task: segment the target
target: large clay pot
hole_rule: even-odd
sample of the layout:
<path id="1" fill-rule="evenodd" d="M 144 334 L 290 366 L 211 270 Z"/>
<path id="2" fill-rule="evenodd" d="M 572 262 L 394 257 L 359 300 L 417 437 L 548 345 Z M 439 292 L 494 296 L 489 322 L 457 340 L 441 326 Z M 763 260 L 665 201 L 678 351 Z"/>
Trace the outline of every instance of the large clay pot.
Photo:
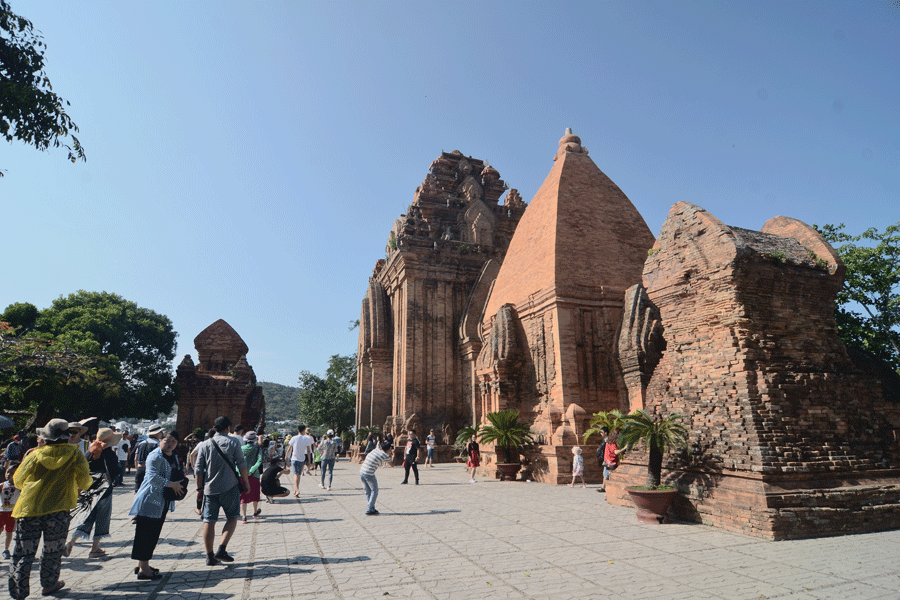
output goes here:
<path id="1" fill-rule="evenodd" d="M 670 522 L 667 515 L 670 506 L 674 498 L 677 494 L 677 490 L 641 490 L 629 488 L 628 492 L 637 509 L 637 517 L 639 521 L 644 523 L 661 524 Z"/>
<path id="2" fill-rule="evenodd" d="M 500 481 L 509 480 L 515 480 L 519 471 L 521 468 L 521 463 L 496 463 L 497 470 L 500 472 Z"/>

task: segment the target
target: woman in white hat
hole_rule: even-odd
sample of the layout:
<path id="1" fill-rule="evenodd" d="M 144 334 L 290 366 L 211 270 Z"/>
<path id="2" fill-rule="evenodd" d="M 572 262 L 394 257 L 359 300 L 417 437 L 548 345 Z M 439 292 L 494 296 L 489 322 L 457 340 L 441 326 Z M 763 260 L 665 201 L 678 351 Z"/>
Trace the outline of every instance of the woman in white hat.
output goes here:
<path id="1" fill-rule="evenodd" d="M 69 542 L 65 545 L 64 555 L 69 556 L 75 543 L 81 538 L 88 538 L 93 528 L 93 543 L 88 558 L 102 558 L 107 554 L 100 546 L 101 540 L 109 536 L 112 508 L 113 486 L 119 475 L 119 463 L 114 449 L 121 439 L 121 435 L 108 428 L 100 428 L 95 439 L 89 446 L 88 460 L 93 483 L 89 489 L 82 492 L 79 496 L 78 504 L 72 512 L 73 523 L 75 528 Z"/>
<path id="2" fill-rule="evenodd" d="M 264 454 L 262 448 L 257 444 L 258 436 L 254 431 L 250 431 L 243 437 L 243 444 L 241 449 L 247 465 L 250 489 L 240 494 L 240 505 L 242 513 L 242 523 L 247 524 L 247 513 L 248 505 L 252 503 L 253 509 L 253 517 L 258 519 L 262 509 L 258 507 L 261 496 L 260 492 L 261 488 L 260 480 Z"/>
<path id="3" fill-rule="evenodd" d="M 40 539 L 43 535 L 43 549 L 40 574 L 43 595 L 51 595 L 66 585 L 60 580 L 61 560 L 70 521 L 70 510 L 75 507 L 79 489 L 87 489 L 93 483 L 87 461 L 78 448 L 69 445 L 68 421 L 53 418 L 45 427 L 37 430 L 38 435 L 47 443 L 27 456 L 15 473 L 14 484 L 21 492 L 12 514 L 17 520 L 15 546 L 9 580 L 10 597 L 24 600 L 30 593 L 30 573 Z"/>

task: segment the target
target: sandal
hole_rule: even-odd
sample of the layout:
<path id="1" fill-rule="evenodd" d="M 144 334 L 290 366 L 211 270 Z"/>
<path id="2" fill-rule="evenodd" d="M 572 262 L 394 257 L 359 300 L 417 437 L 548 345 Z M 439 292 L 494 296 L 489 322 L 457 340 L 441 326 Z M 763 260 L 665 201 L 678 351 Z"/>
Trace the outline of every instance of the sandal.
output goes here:
<path id="1" fill-rule="evenodd" d="M 49 587 L 42 590 L 42 595 L 46 596 L 54 594 L 62 589 L 65 585 L 64 580 L 58 580 L 54 585 Z"/>
<path id="2" fill-rule="evenodd" d="M 254 518 L 259 517 L 260 513 L 261 515 L 262 509 L 260 508 L 258 508 L 255 512 L 253 516 Z"/>
<path id="3" fill-rule="evenodd" d="M 95 550 L 91 550 L 89 553 L 89 558 L 101 558 L 106 556 L 108 554 L 102 548 L 98 548 L 95 552 Z"/>
<path id="4" fill-rule="evenodd" d="M 135 567 L 134 572 L 136 575 L 140 573 L 140 569 L 139 567 Z M 160 571 L 159 569 L 150 567 L 154 574 L 155 573 L 159 573 Z"/>

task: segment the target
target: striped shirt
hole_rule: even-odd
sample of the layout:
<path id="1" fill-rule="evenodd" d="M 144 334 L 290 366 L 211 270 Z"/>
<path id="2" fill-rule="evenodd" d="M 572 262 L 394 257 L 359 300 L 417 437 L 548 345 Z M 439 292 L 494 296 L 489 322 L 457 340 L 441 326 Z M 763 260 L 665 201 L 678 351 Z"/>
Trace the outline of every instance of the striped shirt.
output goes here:
<path id="1" fill-rule="evenodd" d="M 360 470 L 360 475 L 374 475 L 375 470 L 380 466 L 390 460 L 390 456 L 379 448 L 375 448 L 374 450 L 368 453 Z"/>

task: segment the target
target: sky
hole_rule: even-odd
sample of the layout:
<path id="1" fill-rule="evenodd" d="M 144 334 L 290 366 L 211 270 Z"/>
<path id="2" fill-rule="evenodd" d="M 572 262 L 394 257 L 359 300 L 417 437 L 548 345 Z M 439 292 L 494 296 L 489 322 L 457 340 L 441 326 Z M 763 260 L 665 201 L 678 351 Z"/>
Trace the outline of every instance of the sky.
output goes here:
<path id="1" fill-rule="evenodd" d="M 570 126 L 597 165 L 624 191 L 656 235 L 673 203 L 695 202 L 728 225 L 759 230 L 768 219 L 781 214 L 810 224 L 843 223 L 851 234 L 900 222 L 900 3 L 894 0 L 844 2 L 792 1 L 396 2 L 237 2 L 233 1 L 79 2 L 11 0 L 12 10 L 32 21 L 46 41 L 45 69 L 55 92 L 66 99 L 88 161 L 70 164 L 63 149 L 41 152 L 20 142 L 0 142 L 0 250 L 6 258 L 0 282 L 0 309 L 16 301 L 41 307 L 78 290 L 112 292 L 169 317 L 179 335 L 176 365 L 188 353 L 196 360 L 193 338 L 218 318 L 225 319 L 249 345 L 248 359 L 259 380 L 295 386 L 302 370 L 324 374 L 330 355 L 355 353 L 358 334 L 347 326 L 358 317 L 372 267 L 384 255 L 389 233 L 441 151 L 455 151 L 487 161 L 529 203 L 551 168 L 560 137 Z"/>

